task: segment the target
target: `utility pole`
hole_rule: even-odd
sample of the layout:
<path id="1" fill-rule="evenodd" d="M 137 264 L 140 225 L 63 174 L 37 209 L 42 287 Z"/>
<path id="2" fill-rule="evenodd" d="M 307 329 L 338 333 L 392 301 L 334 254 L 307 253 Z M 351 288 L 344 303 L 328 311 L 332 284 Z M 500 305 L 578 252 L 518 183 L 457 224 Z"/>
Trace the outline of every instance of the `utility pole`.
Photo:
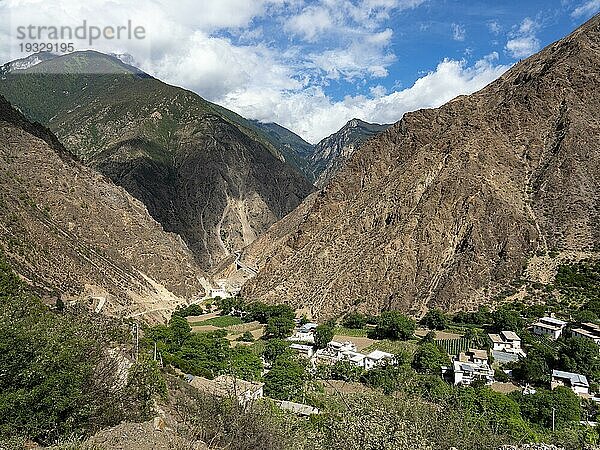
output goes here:
<path id="1" fill-rule="evenodd" d="M 556 409 L 554 406 L 552 409 L 552 431 L 555 432 L 555 413 Z"/>

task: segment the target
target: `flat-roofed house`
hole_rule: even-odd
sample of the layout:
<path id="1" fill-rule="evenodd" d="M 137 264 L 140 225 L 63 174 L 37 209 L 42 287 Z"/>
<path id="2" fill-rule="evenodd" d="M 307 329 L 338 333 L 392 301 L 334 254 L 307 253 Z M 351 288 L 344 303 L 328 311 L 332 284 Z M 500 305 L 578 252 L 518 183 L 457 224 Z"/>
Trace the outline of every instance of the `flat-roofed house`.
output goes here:
<path id="1" fill-rule="evenodd" d="M 312 345 L 307 345 L 295 343 L 294 343 L 290 345 L 290 349 L 294 350 L 295 351 L 299 354 L 307 358 L 311 358 L 312 357 L 314 353 L 314 349 Z"/>
<path id="2" fill-rule="evenodd" d="M 511 331 L 502 331 L 498 334 L 487 334 L 492 344 L 492 350 L 496 351 L 520 354 L 524 352 L 523 351 L 521 345 L 521 338 L 515 333 Z"/>
<path id="3" fill-rule="evenodd" d="M 382 366 L 388 364 L 395 364 L 396 360 L 394 355 L 390 353 L 381 351 L 379 350 L 375 350 L 365 356 L 364 361 L 364 369 L 369 370 L 373 368 L 378 366 Z"/>
<path id="4" fill-rule="evenodd" d="M 551 389 L 554 389 L 559 386 L 564 386 L 569 388 L 575 393 L 581 396 L 589 394 L 589 384 L 587 379 L 584 375 L 568 372 L 557 370 L 553 370 L 552 373 Z"/>
<path id="5" fill-rule="evenodd" d="M 455 385 L 469 385 L 477 380 L 481 380 L 488 384 L 494 383 L 494 372 L 489 364 L 487 352 L 485 350 L 473 349 L 467 351 L 459 354 L 457 358 L 453 361 L 452 369 L 453 381 Z M 444 373 L 447 371 L 443 369 Z"/>
<path id="6" fill-rule="evenodd" d="M 554 339 L 558 339 L 561 335 L 564 329 L 567 324 L 567 322 L 555 318 L 549 317 L 541 317 L 537 322 L 533 324 L 532 329 L 532 333 L 539 335 L 545 335 L 549 336 Z"/>
<path id="7" fill-rule="evenodd" d="M 576 328 L 571 331 L 572 336 L 575 337 L 585 338 L 594 341 L 598 345 L 600 345 L 600 326 L 592 323 L 582 323 L 581 327 Z"/>

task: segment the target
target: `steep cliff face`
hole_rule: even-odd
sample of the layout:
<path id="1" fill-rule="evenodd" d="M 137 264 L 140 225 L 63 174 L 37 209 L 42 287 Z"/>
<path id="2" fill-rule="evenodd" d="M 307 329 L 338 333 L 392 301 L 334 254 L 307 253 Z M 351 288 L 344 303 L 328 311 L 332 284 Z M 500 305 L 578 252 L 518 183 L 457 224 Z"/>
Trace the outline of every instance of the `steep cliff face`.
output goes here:
<path id="1" fill-rule="evenodd" d="M 327 184 L 361 145 L 371 138 L 381 133 L 387 129 L 390 125 L 383 125 L 367 123 L 358 119 L 352 119 L 343 127 L 337 132 L 319 142 L 314 148 L 308 160 L 306 172 L 309 179 L 314 182 L 315 186 L 321 188 L 327 185 Z"/>
<path id="2" fill-rule="evenodd" d="M 243 262 L 260 267 L 259 274 L 244 286 L 245 296 L 272 301 L 288 301 L 299 307 L 310 307 L 315 315 L 328 316 L 356 308 L 369 312 L 393 307 L 418 314 L 435 305 L 451 311 L 487 302 L 502 286 L 519 276 L 529 256 L 538 251 L 599 249 L 600 232 L 600 15 L 569 36 L 519 64 L 480 92 L 458 98 L 437 109 L 406 114 L 402 120 L 358 150 L 323 192 L 314 194 L 243 253 Z"/>
<path id="3" fill-rule="evenodd" d="M 48 129 L 29 122 L 0 96 L 0 249 L 16 270 L 44 296 L 88 302 L 105 313 L 127 316 L 142 313 L 145 319 L 152 320 L 167 316 L 176 305 L 203 293 L 198 279 L 203 273 L 196 264 L 190 252 L 178 236 L 167 233 L 149 215 L 144 205 L 101 175 L 77 162 Z"/>
<path id="4" fill-rule="evenodd" d="M 87 165 L 100 171 L 144 203 L 150 213 L 167 231 L 178 233 L 185 241 L 202 267 L 208 269 L 230 253 L 250 243 L 273 223 L 294 209 L 313 189 L 309 182 L 280 159 L 277 149 L 250 122 L 187 91 L 163 83 L 113 57 L 93 52 L 80 52 L 44 61 L 30 68 L 9 72 L 0 82 L 0 90 L 29 117 L 48 125 L 63 143 Z"/>

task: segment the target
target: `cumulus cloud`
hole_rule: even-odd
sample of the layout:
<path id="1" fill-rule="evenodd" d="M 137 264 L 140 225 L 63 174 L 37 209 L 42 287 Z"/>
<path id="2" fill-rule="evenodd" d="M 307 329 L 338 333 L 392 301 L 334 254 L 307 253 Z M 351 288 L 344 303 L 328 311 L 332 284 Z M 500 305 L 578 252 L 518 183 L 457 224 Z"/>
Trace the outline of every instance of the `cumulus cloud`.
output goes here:
<path id="1" fill-rule="evenodd" d="M 588 0 L 573 10 L 571 14 L 572 18 L 590 17 L 600 11 L 600 0 Z"/>
<path id="2" fill-rule="evenodd" d="M 320 87 L 312 87 L 298 91 L 288 91 L 270 90 L 267 94 L 253 89 L 229 93 L 222 102 L 246 115 L 264 121 L 275 121 L 295 131 L 311 142 L 315 142 L 339 129 L 349 120 L 355 117 L 367 121 L 383 123 L 392 123 L 400 119 L 404 113 L 423 108 L 431 108 L 439 106 L 459 95 L 472 93 L 482 88 L 505 72 L 509 67 L 495 64 L 499 54 L 493 53 L 470 66 L 463 60 L 443 59 L 436 68 L 417 80 L 411 87 L 384 95 L 384 90 L 378 89 L 372 92 L 372 97 L 360 96 L 348 96 L 340 101 L 332 101 Z"/>
<path id="3" fill-rule="evenodd" d="M 302 0 L 204 0 L 200 11 L 196 1 L 184 0 L 175 4 L 167 0 L 141 0 L 135 3 L 116 0 L 58 0 L 51 5 L 41 0 L 3 0 L 0 7 L 0 31 L 2 42 L 14 42 L 14 25 L 18 23 L 35 23 L 45 25 L 77 25 L 86 20 L 100 26 L 121 24 L 130 18 L 147 29 L 148 39 L 143 42 L 102 40 L 93 48 L 100 51 L 132 54 L 143 70 L 167 82 L 193 90 L 208 100 L 224 105 L 247 117 L 264 121 L 277 121 L 313 143 L 336 131 L 354 116 L 369 121 L 390 123 L 399 120 L 406 111 L 438 106 L 457 95 L 473 92 L 500 75 L 507 68 L 497 64 L 497 53 L 470 65 L 464 60 L 443 59 L 435 69 L 425 74 L 410 87 L 402 89 L 400 81 L 389 92 L 380 80 L 388 75 L 389 67 L 398 59 L 390 47 L 395 32 L 385 23 L 389 15 L 420 6 L 424 0 L 318 0 L 308 5 Z M 348 93 L 355 87 L 368 94 L 348 96 L 335 100 L 327 94 L 327 86 L 335 80 L 349 84 Z M 281 26 L 279 40 L 267 28 L 269 23 Z M 6 51 L 0 55 L 3 60 L 14 59 Z"/>
<path id="4" fill-rule="evenodd" d="M 513 58 L 524 58 L 529 56 L 536 52 L 540 49 L 540 40 L 535 36 L 539 28 L 539 24 L 530 18 L 525 18 L 520 25 L 514 27 L 509 35 L 509 39 L 506 44 L 505 49 Z"/>

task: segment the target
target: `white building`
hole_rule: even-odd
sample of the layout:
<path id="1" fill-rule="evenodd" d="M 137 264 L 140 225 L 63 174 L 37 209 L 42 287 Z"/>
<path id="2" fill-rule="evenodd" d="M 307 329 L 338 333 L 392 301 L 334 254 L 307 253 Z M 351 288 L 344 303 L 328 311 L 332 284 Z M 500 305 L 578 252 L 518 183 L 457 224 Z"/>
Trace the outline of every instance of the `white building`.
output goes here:
<path id="1" fill-rule="evenodd" d="M 353 351 L 346 351 L 341 354 L 339 361 L 348 361 L 352 365 L 357 367 L 364 368 L 365 355 L 361 353 Z"/>
<path id="2" fill-rule="evenodd" d="M 600 328 L 598 325 L 591 323 L 583 323 L 580 328 L 573 329 L 571 333 L 573 337 L 579 337 L 589 339 L 593 341 L 598 345 L 600 345 Z"/>
<path id="3" fill-rule="evenodd" d="M 312 333 L 297 332 L 292 336 L 287 338 L 288 341 L 297 342 L 303 342 L 307 343 L 314 344 L 314 334 Z"/>
<path id="4" fill-rule="evenodd" d="M 542 317 L 537 322 L 533 324 L 532 329 L 532 333 L 539 335 L 547 335 L 554 339 L 558 339 L 561 335 L 567 323 L 561 320 L 550 317 Z"/>
<path id="5" fill-rule="evenodd" d="M 395 356 L 393 354 L 385 352 L 379 350 L 375 350 L 365 356 L 364 361 L 364 369 L 369 370 L 373 368 L 378 366 L 382 366 L 388 364 L 396 364 Z"/>
<path id="6" fill-rule="evenodd" d="M 501 334 L 487 334 L 492 344 L 492 350 L 496 351 L 519 354 L 524 354 L 521 345 L 521 338 L 515 333 L 511 331 L 501 331 Z"/>
<path id="7" fill-rule="evenodd" d="M 551 389 L 554 389 L 558 386 L 564 386 L 569 388 L 578 395 L 589 395 L 589 384 L 587 379 L 584 375 L 573 373 L 556 370 L 553 370 L 552 374 Z"/>
<path id="8" fill-rule="evenodd" d="M 290 345 L 290 349 L 294 350 L 295 351 L 299 354 L 307 358 L 311 358 L 314 354 L 314 349 L 312 345 L 306 345 L 294 343 Z"/>
<path id="9" fill-rule="evenodd" d="M 342 359 L 344 354 L 348 352 L 355 352 L 356 354 L 357 349 L 356 345 L 352 341 L 342 342 L 332 341 L 327 344 L 327 347 L 323 349 L 317 350 L 316 354 L 317 358 L 332 363 L 332 364 Z"/>
<path id="10" fill-rule="evenodd" d="M 494 372 L 489 363 L 486 350 L 471 349 L 466 352 L 460 354 L 453 362 L 452 371 L 454 385 L 469 385 L 478 380 L 482 380 L 487 384 L 492 384 L 494 381 Z M 443 374 L 450 370 L 448 368 L 442 368 Z"/>
<path id="11" fill-rule="evenodd" d="M 317 328 L 318 324 L 309 322 L 299 327 L 298 330 L 299 333 L 312 333 Z"/>

